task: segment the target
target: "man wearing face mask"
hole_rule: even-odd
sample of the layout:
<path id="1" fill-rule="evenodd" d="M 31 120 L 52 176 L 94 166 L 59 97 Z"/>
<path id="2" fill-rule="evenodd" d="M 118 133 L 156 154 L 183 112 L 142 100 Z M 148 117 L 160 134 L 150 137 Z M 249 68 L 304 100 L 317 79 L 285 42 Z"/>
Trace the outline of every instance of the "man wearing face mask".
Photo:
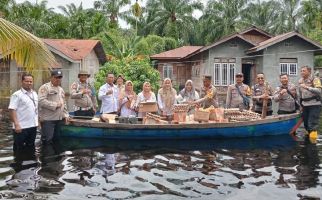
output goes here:
<path id="1" fill-rule="evenodd" d="M 280 78 L 281 85 L 276 88 L 273 98 L 274 101 L 279 103 L 278 110 L 277 114 L 290 114 L 295 113 L 298 108 L 297 99 L 297 93 L 295 84 L 289 83 L 289 78 L 287 74 L 282 74 L 281 73 Z"/>
<path id="2" fill-rule="evenodd" d="M 39 95 L 39 115 L 41 126 L 41 139 L 44 144 L 50 143 L 59 136 L 60 127 L 63 122 L 68 123 L 69 117 L 65 100 L 65 92 L 61 86 L 61 82 L 63 77 L 62 70 L 56 69 L 51 71 L 51 75 L 50 82 L 46 83 L 39 88 L 38 97 Z"/>

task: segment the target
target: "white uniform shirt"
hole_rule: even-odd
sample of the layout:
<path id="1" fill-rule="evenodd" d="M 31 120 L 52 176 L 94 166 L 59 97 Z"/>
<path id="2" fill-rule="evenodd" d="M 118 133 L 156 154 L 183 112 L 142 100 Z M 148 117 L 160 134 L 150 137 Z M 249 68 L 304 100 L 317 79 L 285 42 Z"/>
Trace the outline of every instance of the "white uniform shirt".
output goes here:
<path id="1" fill-rule="evenodd" d="M 107 83 L 100 87 L 98 95 L 98 99 L 102 101 L 100 112 L 102 113 L 106 113 L 117 112 L 118 106 L 118 89 L 114 84 L 111 86 Z M 109 91 L 113 89 L 113 93 L 108 95 L 105 94 Z"/>
<path id="2" fill-rule="evenodd" d="M 36 92 L 32 90 L 30 91 L 32 92 L 28 92 L 22 88 L 21 89 L 17 91 L 13 94 L 12 95 L 10 99 L 10 103 L 8 109 L 11 109 L 16 111 L 17 115 L 17 119 L 20 126 L 23 129 L 34 127 L 38 127 L 38 96 Z M 14 125 L 13 123 L 13 128 L 15 128 Z"/>

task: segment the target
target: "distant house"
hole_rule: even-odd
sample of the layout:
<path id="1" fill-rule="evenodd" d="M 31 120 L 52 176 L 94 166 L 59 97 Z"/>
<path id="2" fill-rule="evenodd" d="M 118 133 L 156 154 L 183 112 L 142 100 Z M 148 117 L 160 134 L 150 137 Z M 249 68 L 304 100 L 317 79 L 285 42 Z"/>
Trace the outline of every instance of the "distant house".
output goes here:
<path id="1" fill-rule="evenodd" d="M 170 77 L 176 83 L 181 85 L 184 81 L 181 79 L 192 79 L 195 83 L 198 89 L 201 85 L 201 78 L 204 74 L 212 76 L 212 82 L 218 89 L 224 93 L 228 85 L 235 83 L 235 74 L 239 72 L 244 73 L 245 79 L 245 83 L 251 85 L 255 84 L 255 77 L 258 72 L 263 72 L 273 87 L 277 86 L 279 79 L 278 75 L 282 73 L 288 73 L 292 82 L 297 82 L 300 75 L 299 70 L 301 66 L 306 65 L 313 67 L 314 57 L 316 55 L 322 54 L 322 45 L 309 39 L 297 32 L 291 32 L 275 36 L 273 36 L 266 32 L 256 27 L 252 27 L 244 31 L 227 36 L 217 41 L 210 45 L 201 48 L 199 47 L 188 46 L 182 47 L 151 56 L 151 59 L 157 61 L 158 68 L 161 73 L 161 78 Z M 180 74 L 176 74 L 176 66 L 180 66 L 186 74 L 184 76 Z M 184 55 L 174 59 L 174 55 Z M 186 49 L 190 49 L 189 53 L 184 53 Z"/>
<path id="2" fill-rule="evenodd" d="M 59 66 L 58 67 L 62 69 L 64 76 L 62 81 L 62 85 L 65 91 L 69 91 L 69 87 L 74 81 L 78 79 L 77 76 L 80 70 L 87 70 L 91 74 L 90 81 L 93 81 L 95 75 L 99 70 L 99 66 L 103 64 L 107 61 L 105 52 L 101 43 L 99 40 L 87 40 L 65 39 L 43 39 L 48 48 L 54 55 Z"/>
<path id="3" fill-rule="evenodd" d="M 79 70 L 87 70 L 91 75 L 91 81 L 93 81 L 94 76 L 98 71 L 100 66 L 106 62 L 106 56 L 100 40 L 87 40 L 65 39 L 43 39 L 48 48 L 53 54 L 57 62 L 57 68 L 61 68 L 63 72 L 64 76 L 62 81 L 62 85 L 65 90 L 68 94 L 70 86 L 72 82 L 78 79 L 77 77 Z M 20 66 L 18 66 L 14 60 L 5 60 L 0 58 L 0 81 L 1 87 L 0 94 L 8 94 L 11 92 L 8 90 L 14 91 L 20 87 L 20 81 L 21 73 L 24 69 Z M 37 72 L 37 78 L 34 85 L 35 89 L 39 88 L 41 84 L 49 81 L 48 76 L 48 72 L 46 68 L 42 71 Z"/>

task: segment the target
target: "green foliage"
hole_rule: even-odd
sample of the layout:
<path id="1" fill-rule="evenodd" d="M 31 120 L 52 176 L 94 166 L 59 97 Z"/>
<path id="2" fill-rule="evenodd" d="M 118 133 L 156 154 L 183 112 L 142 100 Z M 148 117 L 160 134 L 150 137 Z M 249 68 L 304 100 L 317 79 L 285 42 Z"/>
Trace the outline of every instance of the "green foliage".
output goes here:
<path id="1" fill-rule="evenodd" d="M 168 37 L 164 37 L 165 46 L 164 48 L 166 51 L 169 50 L 177 48 L 177 41 L 175 39 Z"/>
<path id="2" fill-rule="evenodd" d="M 315 29 L 313 30 L 308 33 L 308 37 L 315 41 L 320 42 L 318 43 L 322 44 L 322 30 L 318 29 Z M 322 67 L 322 57 L 321 55 L 319 56 L 315 56 L 314 62 L 314 66 L 317 67 Z"/>
<path id="3" fill-rule="evenodd" d="M 116 76 L 120 74 L 124 75 L 126 80 L 131 80 L 134 86 L 134 90 L 138 93 L 142 91 L 142 86 L 145 81 L 149 81 L 154 91 L 158 89 L 160 78 L 159 72 L 151 66 L 150 60 L 147 58 L 139 59 L 141 58 L 135 58 L 131 58 L 119 60 L 120 59 L 114 60 L 105 64 L 96 75 L 95 80 L 96 78 L 95 87 L 97 89 L 104 84 L 105 84 L 106 78 L 105 78 L 107 73 L 110 72 L 114 73 Z"/>

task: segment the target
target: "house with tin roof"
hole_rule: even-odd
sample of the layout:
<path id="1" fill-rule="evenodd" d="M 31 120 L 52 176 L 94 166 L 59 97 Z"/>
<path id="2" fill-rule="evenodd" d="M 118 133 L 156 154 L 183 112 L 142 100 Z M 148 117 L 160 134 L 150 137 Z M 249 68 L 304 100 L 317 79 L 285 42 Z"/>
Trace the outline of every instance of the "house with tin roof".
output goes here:
<path id="1" fill-rule="evenodd" d="M 184 81 L 181 79 L 192 79 L 197 89 L 201 87 L 202 81 L 202 76 L 207 75 L 212 77 L 212 82 L 223 95 L 228 85 L 235 83 L 235 74 L 241 72 L 244 74 L 245 83 L 249 85 L 255 84 L 256 74 L 260 72 L 264 73 L 269 83 L 274 87 L 279 84 L 279 74 L 286 73 L 289 75 L 292 82 L 296 83 L 300 77 L 300 66 L 307 65 L 313 67 L 314 61 L 314 55 L 322 55 L 322 45 L 312 40 L 297 32 L 291 32 L 274 36 L 254 26 L 243 31 L 226 36 L 207 46 L 201 47 L 186 46 L 151 56 L 151 59 L 156 61 L 162 79 L 167 77 L 172 78 L 174 83 L 181 85 Z M 185 71 L 184 76 L 179 72 Z M 177 66 L 181 67 L 179 71 Z"/>
<path id="2" fill-rule="evenodd" d="M 57 68 L 61 68 L 63 72 L 63 76 L 62 85 L 67 93 L 71 84 L 76 80 L 78 80 L 78 74 L 80 70 L 85 70 L 89 72 L 90 76 L 90 82 L 93 82 L 95 74 L 99 71 L 99 66 L 104 64 L 107 61 L 105 52 L 101 43 L 99 40 L 88 40 L 66 39 L 42 39 L 48 48 L 53 54 L 58 64 Z"/>
<path id="3" fill-rule="evenodd" d="M 61 68 L 63 72 L 62 86 L 67 94 L 69 90 L 71 84 L 76 80 L 78 80 L 78 74 L 80 70 L 86 70 L 91 74 L 90 81 L 92 82 L 95 75 L 99 70 L 100 65 L 102 65 L 107 61 L 105 53 L 102 45 L 99 40 L 88 40 L 66 39 L 43 39 L 44 42 L 55 57 L 57 63 L 55 67 L 57 68 Z M 11 92 L 14 91 L 20 87 L 20 81 L 23 70 L 24 71 L 23 67 L 17 65 L 14 60 L 5 60 L 0 58 L 0 82 L 4 89 L 2 93 L 11 94 L 7 91 L 10 87 Z M 41 71 L 36 71 L 37 75 L 34 81 L 34 87 L 36 90 L 44 83 L 49 81 L 48 70 L 44 69 Z"/>

